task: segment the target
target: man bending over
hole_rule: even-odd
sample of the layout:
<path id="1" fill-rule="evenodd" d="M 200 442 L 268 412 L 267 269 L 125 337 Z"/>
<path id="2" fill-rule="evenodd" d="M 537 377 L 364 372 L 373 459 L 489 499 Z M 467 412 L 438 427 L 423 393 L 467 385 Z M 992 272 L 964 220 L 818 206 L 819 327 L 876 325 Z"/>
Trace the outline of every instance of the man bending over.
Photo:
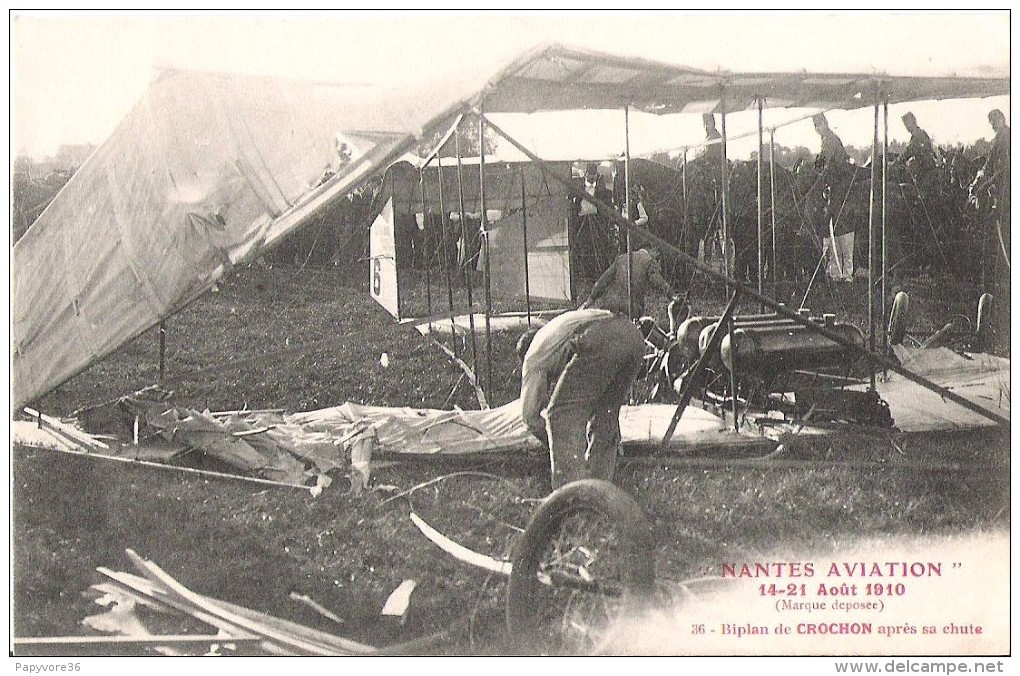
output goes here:
<path id="1" fill-rule="evenodd" d="M 640 371 L 644 353 L 644 343 L 638 328 L 626 316 L 599 309 L 582 309 L 567 312 L 557 317 L 533 334 L 525 333 L 517 344 L 518 356 L 523 359 L 521 395 L 523 420 L 534 435 L 549 446 L 552 489 L 585 477 L 612 480 L 620 439 L 619 415 L 622 405 L 626 403 L 632 381 Z"/>

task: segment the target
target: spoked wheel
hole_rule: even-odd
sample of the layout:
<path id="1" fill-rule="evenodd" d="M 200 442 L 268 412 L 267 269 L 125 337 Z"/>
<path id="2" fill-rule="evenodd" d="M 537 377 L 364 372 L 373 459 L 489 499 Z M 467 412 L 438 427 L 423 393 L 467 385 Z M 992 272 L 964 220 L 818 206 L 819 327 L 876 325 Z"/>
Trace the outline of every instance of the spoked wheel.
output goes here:
<path id="1" fill-rule="evenodd" d="M 586 655 L 606 650 L 617 622 L 628 613 L 641 607 L 651 597 L 654 584 L 654 548 L 649 525 L 643 511 L 629 495 L 609 482 L 600 480 L 583 480 L 568 484 L 553 492 L 539 507 L 515 545 L 513 568 L 508 587 L 507 616 L 508 628 L 517 650 L 527 654 L 566 655 Z"/>

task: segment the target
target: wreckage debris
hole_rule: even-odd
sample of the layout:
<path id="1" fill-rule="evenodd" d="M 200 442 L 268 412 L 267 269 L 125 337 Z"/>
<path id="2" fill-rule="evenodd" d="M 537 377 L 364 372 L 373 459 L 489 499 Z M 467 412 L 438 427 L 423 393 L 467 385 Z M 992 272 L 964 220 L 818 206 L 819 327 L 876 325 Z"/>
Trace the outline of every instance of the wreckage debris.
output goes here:
<path id="1" fill-rule="evenodd" d="M 262 650 L 275 655 L 364 656 L 417 654 L 453 637 L 469 625 L 469 618 L 463 618 L 440 632 L 402 643 L 378 648 L 221 600 L 199 594 L 182 585 L 156 564 L 127 549 L 127 554 L 142 576 L 101 567 L 96 569 L 108 580 L 91 587 L 118 603 L 141 605 L 160 611 L 188 616 L 217 629 L 215 635 L 146 635 L 99 637 L 58 637 L 54 639 L 16 639 L 15 644 L 46 646 L 62 643 L 76 646 L 97 642 L 105 646 L 122 643 L 132 647 L 169 646 L 212 646 L 207 654 L 216 654 L 220 648 L 232 649 L 233 645 L 258 645 Z M 411 596 L 417 584 L 414 579 L 403 581 L 388 597 L 382 612 L 406 620 Z M 291 597 L 314 608 L 337 623 L 343 620 L 306 596 L 292 592 Z"/>
<path id="2" fill-rule="evenodd" d="M 473 551 L 455 542 L 433 528 L 412 511 L 409 518 L 419 530 L 431 541 L 456 559 L 501 575 L 509 576 L 512 571 L 512 563 L 498 560 L 488 556 Z"/>
<path id="3" fill-rule="evenodd" d="M 329 619 L 338 624 L 343 624 L 343 620 L 337 615 L 314 600 L 307 595 L 291 592 L 288 597 L 303 604 L 311 608 L 319 614 Z"/>
<path id="4" fill-rule="evenodd" d="M 16 655 L 20 657 L 35 655 L 42 656 L 52 656 L 65 653 L 71 655 L 79 656 L 92 653 L 106 655 L 125 653 L 136 653 L 141 650 L 151 648 L 162 654 L 179 655 L 189 646 L 207 647 L 211 650 L 206 655 L 215 650 L 224 649 L 236 650 L 238 645 L 258 643 L 258 638 L 225 640 L 221 635 L 201 635 L 176 634 L 172 635 L 123 635 L 101 636 L 60 636 L 13 638 Z"/>
<path id="5" fill-rule="evenodd" d="M 392 592 L 387 599 L 381 612 L 385 616 L 393 616 L 398 617 L 401 625 L 405 624 L 409 608 L 411 595 L 417 586 L 417 582 L 412 579 L 406 579 Z"/>
<path id="6" fill-rule="evenodd" d="M 375 651 L 374 647 L 324 632 L 247 608 L 198 594 L 179 583 L 156 564 L 141 557 L 128 548 L 128 557 L 144 577 L 102 568 L 97 570 L 111 581 L 94 586 L 97 590 L 137 601 L 160 610 L 172 610 L 187 615 L 219 629 L 218 642 L 222 644 L 233 641 L 257 640 L 268 653 L 287 655 L 366 655 Z"/>
<path id="7" fill-rule="evenodd" d="M 538 445 L 521 421 L 516 401 L 491 411 L 454 411 L 366 406 L 349 403 L 321 410 L 288 415 L 277 409 L 212 412 L 171 405 L 158 393 L 149 388 L 116 401 L 132 426 L 130 442 L 110 445 L 66 422 L 29 410 L 36 422 L 16 421 L 14 443 L 141 463 L 161 463 L 167 467 L 214 476 L 248 478 L 272 485 L 307 488 L 314 496 L 331 484 L 334 470 L 345 470 L 353 494 L 361 494 L 369 485 L 372 470 L 386 463 L 372 458 L 455 457 L 527 450 Z M 186 452 L 195 450 L 242 472 L 241 476 L 168 464 Z"/>
<path id="8" fill-rule="evenodd" d="M 23 411 L 35 419 L 40 428 L 44 428 L 64 444 L 76 447 L 83 446 L 87 448 L 104 449 L 109 449 L 108 445 L 97 438 L 84 432 L 73 425 L 65 423 L 53 417 L 44 414 L 26 406 Z"/>

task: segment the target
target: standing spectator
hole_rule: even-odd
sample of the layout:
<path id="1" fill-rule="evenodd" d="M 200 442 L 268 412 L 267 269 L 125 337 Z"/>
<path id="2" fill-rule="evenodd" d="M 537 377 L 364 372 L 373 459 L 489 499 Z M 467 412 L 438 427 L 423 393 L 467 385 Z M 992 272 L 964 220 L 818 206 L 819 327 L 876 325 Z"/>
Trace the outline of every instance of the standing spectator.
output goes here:
<path id="1" fill-rule="evenodd" d="M 607 266 L 612 257 L 612 247 L 608 220 L 599 214 L 594 203 L 580 197 L 573 197 L 575 229 L 573 240 L 576 251 L 576 264 L 582 278 L 590 282 L 594 281 L 601 270 Z M 611 203 L 612 195 L 598 169 L 598 164 L 590 161 L 585 168 L 585 173 L 580 187 L 584 193 L 607 203 Z"/>
<path id="2" fill-rule="evenodd" d="M 596 198 L 608 201 L 611 196 L 603 178 L 598 170 L 598 164 L 594 162 L 590 162 L 586 164 L 582 184 L 584 192 Z M 576 200 L 578 209 L 577 216 L 593 216 L 599 214 L 594 203 L 583 199 Z"/>
<path id="3" fill-rule="evenodd" d="M 703 115 L 703 124 L 705 129 L 706 137 L 705 142 L 706 146 L 702 157 L 707 162 L 709 169 L 719 172 L 723 158 L 723 153 L 722 138 L 720 132 L 717 130 L 714 115 L 709 112 Z"/>
<path id="4" fill-rule="evenodd" d="M 982 169 L 985 181 L 989 186 L 995 199 L 994 207 L 997 219 L 1003 226 L 1003 236 L 1008 252 L 1009 236 L 1010 202 L 1010 129 L 1006 122 L 1005 115 L 999 109 L 994 109 L 988 115 L 988 119 L 995 133 L 991 150 Z"/>
<path id="5" fill-rule="evenodd" d="M 727 241 L 723 241 L 721 229 L 723 192 L 728 186 L 724 186 L 722 177 L 725 158 L 725 152 L 722 141 L 722 136 L 717 129 L 714 115 L 706 112 L 702 117 L 706 135 L 704 152 L 693 161 L 694 177 L 693 200 L 696 205 L 702 200 L 697 195 L 703 193 L 709 200 L 702 205 L 708 209 L 695 217 L 704 219 L 703 223 L 708 226 L 705 236 L 699 240 L 698 258 L 702 263 L 715 264 L 724 260 L 729 261 L 729 265 L 723 264 L 719 271 L 732 271 L 734 258 L 733 238 L 728 232 Z M 699 212 L 696 206 L 693 213 Z"/>
<path id="6" fill-rule="evenodd" d="M 621 204 L 620 212 L 621 216 L 641 228 L 647 228 L 650 220 L 645 205 L 646 193 L 644 187 L 638 182 L 631 191 L 629 204 L 626 199 L 626 189 L 621 186 L 616 196 L 617 203 Z M 619 227 L 614 224 L 613 229 L 617 243 L 617 253 L 627 253 L 627 234 L 620 231 Z M 622 183 L 621 177 L 618 177 L 618 182 Z"/>
<path id="7" fill-rule="evenodd" d="M 919 126 L 913 113 L 908 112 L 901 117 L 905 127 L 911 135 L 910 140 L 897 162 L 912 168 L 915 173 L 927 173 L 934 168 L 934 148 L 930 136 Z"/>
<path id="8" fill-rule="evenodd" d="M 993 276 L 994 282 L 995 350 L 1008 353 L 1011 329 L 1010 324 L 1010 269 L 1011 265 L 1010 178 L 1010 129 L 1001 110 L 993 109 L 988 115 L 988 119 L 995 133 L 991 149 L 982 168 L 975 177 L 970 187 L 971 199 L 976 199 L 976 193 L 979 187 L 987 188 L 992 197 L 993 220 L 1001 257 L 997 256 Z"/>
<path id="9" fill-rule="evenodd" d="M 831 128 L 824 114 L 819 113 L 812 118 L 815 129 L 821 139 L 821 149 L 815 164 L 822 170 L 823 182 L 832 189 L 849 173 L 849 156 L 840 138 Z"/>
<path id="10" fill-rule="evenodd" d="M 812 117 L 815 129 L 821 138 L 821 150 L 816 160 L 816 165 L 820 170 L 818 181 L 824 205 L 822 211 L 820 228 L 823 244 L 823 253 L 828 257 L 827 276 L 834 281 L 853 282 L 855 231 L 850 219 L 841 219 L 842 212 L 853 178 L 853 171 L 849 161 L 849 156 L 841 140 L 830 127 L 823 113 Z"/>
<path id="11" fill-rule="evenodd" d="M 995 133 L 991 149 L 982 168 L 978 171 L 969 187 L 970 201 L 976 203 L 978 191 L 987 189 L 992 197 L 992 207 L 1002 250 L 1008 266 L 1010 246 L 1010 129 L 1007 125 L 1004 114 L 997 108 L 988 113 L 988 119 Z"/>
<path id="12" fill-rule="evenodd" d="M 639 183 L 634 186 L 632 196 L 633 207 L 625 202 L 622 211 L 622 215 L 639 227 L 647 227 L 649 221 L 649 217 L 644 203 L 646 198 L 646 191 L 643 185 Z"/>
<path id="13" fill-rule="evenodd" d="M 534 435 L 550 447 L 551 483 L 553 490 L 572 481 L 587 478 L 612 480 L 621 439 L 619 423 L 620 408 L 627 401 L 630 387 L 643 362 L 644 342 L 636 325 L 624 316 L 596 308 L 568 311 L 557 317 L 533 334 L 525 333 L 517 343 L 517 354 L 523 361 L 521 394 L 522 418 Z"/>

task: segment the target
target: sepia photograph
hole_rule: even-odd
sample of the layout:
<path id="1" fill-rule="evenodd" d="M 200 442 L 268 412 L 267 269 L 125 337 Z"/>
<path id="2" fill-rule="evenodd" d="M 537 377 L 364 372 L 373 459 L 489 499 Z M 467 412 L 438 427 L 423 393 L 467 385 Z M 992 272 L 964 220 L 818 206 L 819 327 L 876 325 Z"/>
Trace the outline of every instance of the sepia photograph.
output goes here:
<path id="1" fill-rule="evenodd" d="M 1010 216 L 1011 11 L 30 11 L 10 10 L 10 669 L 16 673 L 140 668 L 130 657 L 412 656 L 454 659 L 450 669 L 485 666 L 474 658 L 537 656 L 658 656 L 684 669 L 753 667 L 774 656 L 786 673 L 1001 672 L 1011 663 Z"/>

